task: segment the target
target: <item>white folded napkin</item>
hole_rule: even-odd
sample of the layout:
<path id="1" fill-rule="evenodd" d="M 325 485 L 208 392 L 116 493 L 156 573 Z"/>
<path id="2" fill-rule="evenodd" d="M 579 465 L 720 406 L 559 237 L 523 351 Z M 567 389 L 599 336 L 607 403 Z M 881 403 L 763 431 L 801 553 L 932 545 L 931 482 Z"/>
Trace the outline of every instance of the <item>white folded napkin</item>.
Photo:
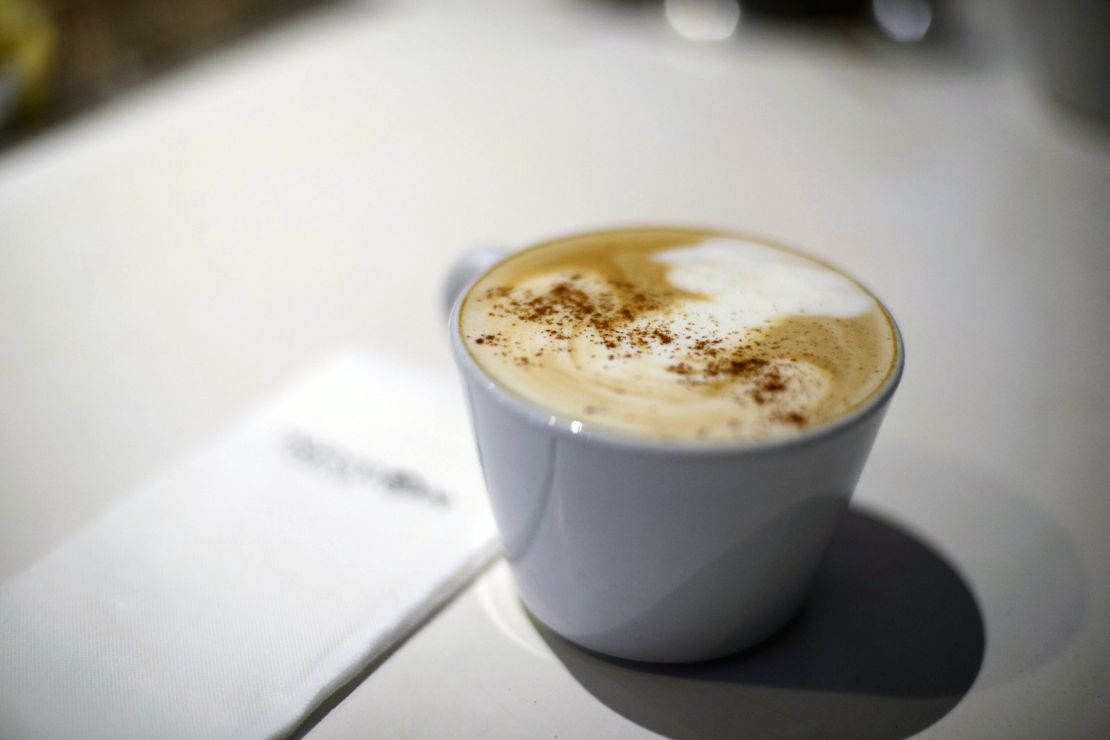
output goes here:
<path id="1" fill-rule="evenodd" d="M 160 478 L 141 488 L 24 572 L 0 585 L 0 738 L 261 738 L 289 733 L 318 704 L 401 637 L 494 555 L 494 534 L 458 386 L 451 378 L 391 358 L 347 351 Z"/>

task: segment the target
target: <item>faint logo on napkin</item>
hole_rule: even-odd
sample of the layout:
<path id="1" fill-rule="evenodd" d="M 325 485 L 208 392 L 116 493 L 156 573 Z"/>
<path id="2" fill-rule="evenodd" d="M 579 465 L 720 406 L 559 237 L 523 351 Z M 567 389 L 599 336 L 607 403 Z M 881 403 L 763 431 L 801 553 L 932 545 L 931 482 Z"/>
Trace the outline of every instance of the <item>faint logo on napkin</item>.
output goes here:
<path id="1" fill-rule="evenodd" d="M 385 465 L 367 457 L 314 437 L 304 432 L 296 431 L 287 435 L 284 440 L 284 448 L 298 464 L 340 483 L 368 486 L 397 495 L 422 500 L 433 505 L 446 508 L 452 505 L 446 491 L 431 485 L 419 474 L 412 471 Z"/>

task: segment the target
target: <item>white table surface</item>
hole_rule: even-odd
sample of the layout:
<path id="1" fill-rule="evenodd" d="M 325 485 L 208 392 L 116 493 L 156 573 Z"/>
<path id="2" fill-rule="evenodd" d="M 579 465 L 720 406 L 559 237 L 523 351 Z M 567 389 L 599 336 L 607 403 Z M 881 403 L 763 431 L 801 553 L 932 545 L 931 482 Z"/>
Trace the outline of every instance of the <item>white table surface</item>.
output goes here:
<path id="1" fill-rule="evenodd" d="M 683 43 L 653 18 L 566 2 L 348 3 L 315 13 L 162 79 L 0 156 L 0 578 L 9 577 L 326 352 L 353 342 L 382 347 L 435 365 L 449 364 L 438 302 L 439 280 L 459 250 L 480 243 L 522 244 L 550 235 L 611 224 L 681 222 L 741 229 L 797 243 L 856 272 L 890 304 L 906 335 L 908 369 L 808 616 L 763 652 L 714 666 L 666 672 L 599 660 L 539 631 L 521 612 L 503 563 L 488 571 L 308 730 L 308 738 L 386 737 L 893 736 L 919 731 L 930 737 L 1099 737 L 1110 727 L 1110 389 L 1110 134 L 1049 106 L 1017 64 L 1002 9 L 978 5 L 949 55 L 891 48 L 862 36 L 746 32 L 724 44 Z"/>

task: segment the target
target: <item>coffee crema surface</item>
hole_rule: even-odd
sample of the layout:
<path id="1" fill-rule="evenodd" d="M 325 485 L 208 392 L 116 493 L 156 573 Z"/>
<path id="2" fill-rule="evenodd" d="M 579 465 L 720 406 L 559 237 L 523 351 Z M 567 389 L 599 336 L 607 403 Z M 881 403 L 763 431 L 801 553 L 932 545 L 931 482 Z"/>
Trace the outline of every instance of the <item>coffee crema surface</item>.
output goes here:
<path id="1" fill-rule="evenodd" d="M 895 367 L 898 349 L 893 322 L 874 297 L 855 281 L 829 266 L 784 248 L 714 232 L 656 229 L 630 229 L 571 237 L 530 248 L 499 262 L 470 288 L 460 310 L 460 330 L 467 349 L 478 365 L 506 389 L 557 416 L 573 418 L 589 429 L 604 429 L 639 438 L 741 442 L 782 438 L 831 421 L 855 409 L 878 391 Z"/>

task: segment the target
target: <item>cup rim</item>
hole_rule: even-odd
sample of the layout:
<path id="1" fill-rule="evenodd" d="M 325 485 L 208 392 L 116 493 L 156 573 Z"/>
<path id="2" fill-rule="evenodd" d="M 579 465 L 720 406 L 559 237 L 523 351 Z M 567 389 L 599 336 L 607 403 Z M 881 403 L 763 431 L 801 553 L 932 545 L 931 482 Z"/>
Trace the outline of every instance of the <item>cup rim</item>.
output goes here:
<path id="1" fill-rule="evenodd" d="M 482 386 L 493 399 L 536 424 L 547 428 L 558 437 L 601 448 L 669 454 L 685 457 L 712 457 L 762 454 L 814 444 L 856 425 L 884 408 L 900 383 L 905 366 L 905 348 L 901 330 L 892 312 L 877 294 L 852 274 L 822 259 L 775 240 L 734 231 L 667 225 L 636 225 L 576 232 L 543 241 L 508 253 L 473 279 L 454 301 L 448 322 L 452 353 L 461 371 Z M 880 386 L 863 402 L 849 412 L 827 422 L 786 437 L 746 441 L 706 441 L 641 437 L 607 428 L 545 407 L 506 388 L 479 365 L 463 341 L 460 319 L 461 308 L 473 287 L 487 274 L 507 260 L 521 253 L 578 237 L 602 236 L 635 231 L 659 231 L 686 232 L 703 236 L 720 236 L 754 242 L 787 251 L 823 265 L 850 279 L 875 300 L 893 329 L 896 354 L 894 365 Z"/>

